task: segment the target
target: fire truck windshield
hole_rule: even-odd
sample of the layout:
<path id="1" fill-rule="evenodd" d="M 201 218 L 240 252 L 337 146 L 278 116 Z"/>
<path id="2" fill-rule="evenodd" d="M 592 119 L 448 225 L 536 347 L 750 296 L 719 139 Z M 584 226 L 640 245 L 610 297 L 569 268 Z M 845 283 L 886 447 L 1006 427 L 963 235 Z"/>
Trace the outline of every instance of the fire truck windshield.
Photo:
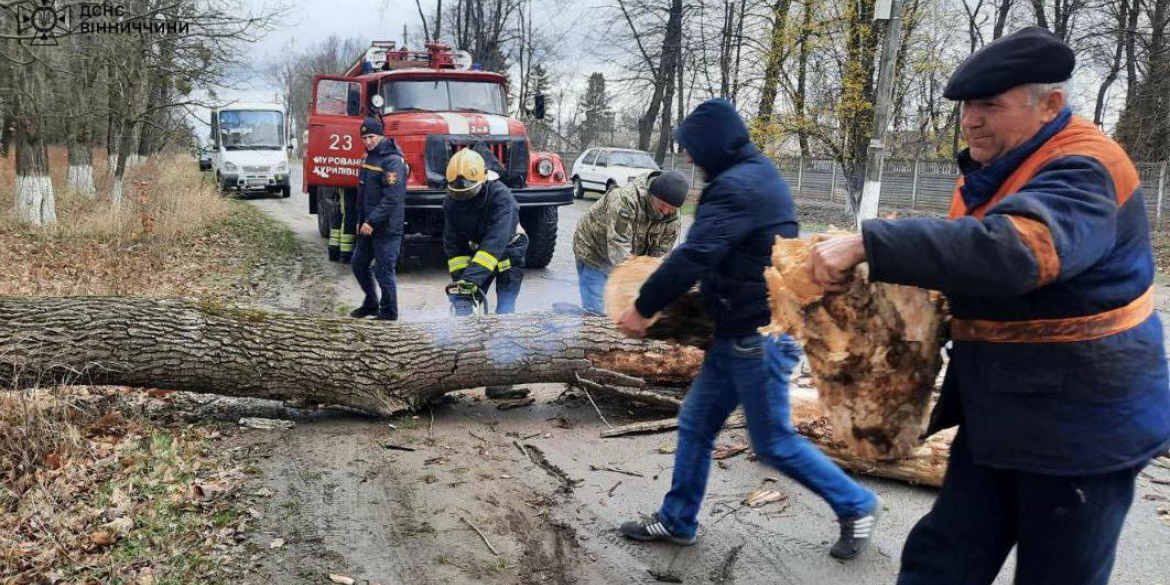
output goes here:
<path id="1" fill-rule="evenodd" d="M 499 83 L 437 79 L 433 80 L 396 81 L 383 83 L 379 90 L 387 105 L 387 113 L 402 111 L 469 111 L 493 114 L 507 115 L 507 108 L 503 88 Z"/>
<path id="2" fill-rule="evenodd" d="M 228 110 L 219 112 L 218 121 L 220 137 L 226 150 L 261 150 L 272 149 L 279 150 L 283 148 L 283 115 L 276 111 L 242 110 Z"/>

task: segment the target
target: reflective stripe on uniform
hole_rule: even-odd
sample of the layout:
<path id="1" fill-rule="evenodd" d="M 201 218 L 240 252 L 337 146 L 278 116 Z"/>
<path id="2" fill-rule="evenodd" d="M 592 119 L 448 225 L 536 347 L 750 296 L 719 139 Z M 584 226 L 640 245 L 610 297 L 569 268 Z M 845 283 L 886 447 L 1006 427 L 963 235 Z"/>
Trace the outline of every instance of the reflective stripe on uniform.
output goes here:
<path id="1" fill-rule="evenodd" d="M 494 271 L 499 263 L 499 261 L 491 254 L 483 250 L 478 250 L 473 258 L 473 262 L 482 266 L 490 271 Z"/>
<path id="2" fill-rule="evenodd" d="M 329 238 L 329 246 L 337 247 L 340 243 L 341 237 L 341 230 L 338 228 L 331 228 Z"/>
<path id="3" fill-rule="evenodd" d="M 354 234 L 343 233 L 342 232 L 340 236 L 340 248 L 342 252 L 352 252 L 356 238 Z"/>
<path id="4" fill-rule="evenodd" d="M 1095 340 L 1129 330 L 1145 322 L 1155 310 L 1155 301 L 1152 287 L 1136 299 L 1124 306 L 1097 314 L 1079 317 L 1021 321 L 996 321 L 951 319 L 951 337 L 957 341 L 973 341 L 1011 343 L 1053 343 Z"/>
<path id="5" fill-rule="evenodd" d="M 509 270 L 511 267 L 511 260 L 508 258 L 506 258 L 498 263 L 498 271 L 503 272 Z"/>
<path id="6" fill-rule="evenodd" d="M 450 258 L 448 262 L 449 272 L 455 272 L 466 268 L 469 266 L 471 258 L 470 256 L 457 256 Z"/>
<path id="7" fill-rule="evenodd" d="M 368 164 L 364 164 L 361 166 L 365 169 L 381 172 L 383 171 L 383 168 L 378 166 Z"/>

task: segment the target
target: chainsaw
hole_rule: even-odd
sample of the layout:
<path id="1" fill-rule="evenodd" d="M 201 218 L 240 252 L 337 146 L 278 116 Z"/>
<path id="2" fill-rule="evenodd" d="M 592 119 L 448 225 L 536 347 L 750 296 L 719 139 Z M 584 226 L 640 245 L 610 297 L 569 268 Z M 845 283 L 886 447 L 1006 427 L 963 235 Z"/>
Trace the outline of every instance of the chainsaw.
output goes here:
<path id="1" fill-rule="evenodd" d="M 475 315 L 486 315 L 488 310 L 486 297 L 474 283 L 462 280 L 448 284 L 445 290 L 451 306 L 451 314 L 460 317 Z"/>

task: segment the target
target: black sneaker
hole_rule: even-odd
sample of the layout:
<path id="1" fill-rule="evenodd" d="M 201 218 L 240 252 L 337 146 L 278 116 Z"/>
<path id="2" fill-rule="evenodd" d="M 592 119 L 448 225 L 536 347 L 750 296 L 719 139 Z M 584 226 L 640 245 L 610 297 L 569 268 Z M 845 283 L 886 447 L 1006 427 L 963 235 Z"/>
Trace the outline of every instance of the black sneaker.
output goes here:
<path id="1" fill-rule="evenodd" d="M 524 398 L 528 396 L 530 392 L 528 388 L 516 388 L 510 385 L 505 386 L 490 386 L 485 388 L 485 394 L 488 399 L 511 399 Z"/>
<path id="2" fill-rule="evenodd" d="M 851 559 L 856 557 L 865 549 L 873 534 L 882 512 L 883 502 L 879 496 L 874 507 L 870 513 L 859 517 L 845 518 L 839 518 L 840 534 L 838 541 L 834 544 L 830 551 L 831 556 L 838 559 Z"/>
<path id="3" fill-rule="evenodd" d="M 398 319 L 396 315 L 384 314 L 379 314 L 375 317 L 377 320 L 390 321 L 397 321 Z"/>
<path id="4" fill-rule="evenodd" d="M 360 319 L 368 317 L 376 316 L 378 314 L 378 310 L 364 307 L 358 307 L 350 312 L 349 315 L 351 318 Z"/>
<path id="5" fill-rule="evenodd" d="M 695 543 L 696 537 L 684 538 L 673 535 L 658 518 L 656 513 L 640 521 L 631 521 L 623 523 L 620 528 L 620 532 L 625 536 L 632 539 L 642 541 L 663 541 L 682 546 L 688 546 Z"/>

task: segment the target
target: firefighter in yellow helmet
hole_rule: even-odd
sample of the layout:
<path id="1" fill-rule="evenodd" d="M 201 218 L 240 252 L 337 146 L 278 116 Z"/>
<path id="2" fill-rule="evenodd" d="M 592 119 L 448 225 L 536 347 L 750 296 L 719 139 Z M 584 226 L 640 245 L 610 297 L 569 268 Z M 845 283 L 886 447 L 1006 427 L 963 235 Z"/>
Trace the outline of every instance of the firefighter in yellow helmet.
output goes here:
<path id="1" fill-rule="evenodd" d="M 443 204 L 445 218 L 444 247 L 452 282 L 446 289 L 455 315 L 463 316 L 486 311 L 487 291 L 494 281 L 496 289 L 496 314 L 514 313 L 523 277 L 522 269 L 528 244 L 528 237 L 519 230 L 519 207 L 509 188 L 498 180 L 498 176 L 487 168 L 484 157 L 470 147 L 455 153 L 449 160 L 446 172 L 447 194 Z M 513 392 L 510 387 L 488 387 L 489 398 L 508 398 L 526 395 L 528 390 Z"/>

